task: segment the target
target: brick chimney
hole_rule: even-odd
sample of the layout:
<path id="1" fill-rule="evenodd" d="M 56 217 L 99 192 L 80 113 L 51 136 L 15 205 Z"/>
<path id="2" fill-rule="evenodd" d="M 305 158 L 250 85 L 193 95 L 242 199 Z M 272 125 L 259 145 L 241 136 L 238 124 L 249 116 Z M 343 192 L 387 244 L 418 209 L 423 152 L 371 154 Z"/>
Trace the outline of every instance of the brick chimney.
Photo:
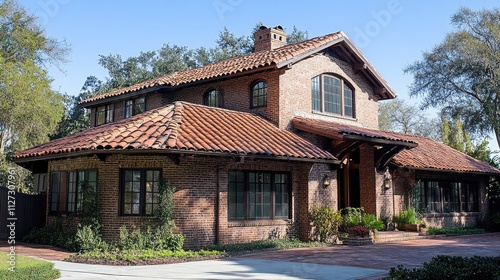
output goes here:
<path id="1" fill-rule="evenodd" d="M 254 52 L 265 51 L 272 50 L 286 45 L 287 35 L 284 31 L 282 27 L 279 25 L 273 28 L 268 28 L 265 26 L 260 26 L 258 30 L 254 34 Z"/>

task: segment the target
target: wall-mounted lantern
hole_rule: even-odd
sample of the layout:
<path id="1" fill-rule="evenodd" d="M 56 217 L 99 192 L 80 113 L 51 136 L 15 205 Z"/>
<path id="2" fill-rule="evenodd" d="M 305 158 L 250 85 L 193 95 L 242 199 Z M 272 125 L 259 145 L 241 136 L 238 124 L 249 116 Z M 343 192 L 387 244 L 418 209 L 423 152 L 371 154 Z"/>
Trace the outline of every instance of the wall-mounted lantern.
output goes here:
<path id="1" fill-rule="evenodd" d="M 326 173 L 323 178 L 323 187 L 326 188 L 330 185 L 330 179 Z"/>

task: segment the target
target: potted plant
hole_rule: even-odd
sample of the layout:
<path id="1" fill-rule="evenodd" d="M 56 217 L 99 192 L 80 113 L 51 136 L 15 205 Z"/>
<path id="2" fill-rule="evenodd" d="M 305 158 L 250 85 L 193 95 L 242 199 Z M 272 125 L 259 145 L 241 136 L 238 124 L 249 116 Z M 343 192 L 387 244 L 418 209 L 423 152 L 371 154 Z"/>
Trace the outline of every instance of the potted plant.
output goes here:
<path id="1" fill-rule="evenodd" d="M 417 212 L 412 208 L 409 208 L 404 210 L 398 215 L 393 216 L 393 222 L 397 224 L 397 228 L 400 230 L 419 232 L 424 228 L 425 228 L 425 224 L 421 218 L 419 217 L 419 213 Z"/>

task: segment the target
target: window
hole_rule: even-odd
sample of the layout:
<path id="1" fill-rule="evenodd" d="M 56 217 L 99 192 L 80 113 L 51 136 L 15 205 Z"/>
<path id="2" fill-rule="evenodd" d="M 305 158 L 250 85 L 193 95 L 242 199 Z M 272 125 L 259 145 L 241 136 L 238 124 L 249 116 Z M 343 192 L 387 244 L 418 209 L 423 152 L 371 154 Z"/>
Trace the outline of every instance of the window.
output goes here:
<path id="1" fill-rule="evenodd" d="M 141 113 L 145 111 L 145 99 L 146 98 L 142 97 L 140 98 L 127 100 L 125 103 L 124 110 L 124 117 L 127 118 Z"/>
<path id="2" fill-rule="evenodd" d="M 330 113 L 350 117 L 354 117 L 353 96 L 353 89 L 348 85 L 344 79 L 331 75 L 322 74 L 311 79 L 311 88 L 312 110 L 316 111 Z"/>
<path id="3" fill-rule="evenodd" d="M 473 212 L 478 211 L 478 191 L 477 184 L 468 182 L 431 181 L 421 180 L 414 191 L 417 209 L 424 212 L 434 212 L 438 213 L 457 212 Z"/>
<path id="4" fill-rule="evenodd" d="M 204 105 L 208 106 L 217 107 L 221 107 L 220 104 L 219 97 L 220 99 L 219 93 L 217 90 L 213 89 L 211 90 L 209 90 L 204 96 Z"/>
<path id="5" fill-rule="evenodd" d="M 261 107 L 267 106 L 267 84 L 263 80 L 252 85 L 251 90 L 251 106 L 252 108 Z"/>
<path id="6" fill-rule="evenodd" d="M 74 171 L 51 172 L 50 193 L 50 212 L 54 214 L 61 213 L 77 213 L 82 211 L 82 201 L 84 193 L 83 190 L 83 186 L 86 181 L 89 187 L 96 189 L 97 183 L 97 170 L 76 170 Z"/>
<path id="7" fill-rule="evenodd" d="M 97 107 L 96 112 L 96 125 L 101 125 L 107 123 L 113 122 L 113 104 L 107 104 L 109 105 L 105 105 Z"/>
<path id="8" fill-rule="evenodd" d="M 149 170 L 139 169 L 137 170 L 122 170 L 121 193 L 121 211 L 122 215 L 153 215 L 158 203 L 158 196 L 161 170 Z"/>
<path id="9" fill-rule="evenodd" d="M 286 219 L 290 218 L 290 185 L 289 174 L 285 173 L 245 171 L 229 171 L 228 212 L 229 220 L 278 219 Z"/>

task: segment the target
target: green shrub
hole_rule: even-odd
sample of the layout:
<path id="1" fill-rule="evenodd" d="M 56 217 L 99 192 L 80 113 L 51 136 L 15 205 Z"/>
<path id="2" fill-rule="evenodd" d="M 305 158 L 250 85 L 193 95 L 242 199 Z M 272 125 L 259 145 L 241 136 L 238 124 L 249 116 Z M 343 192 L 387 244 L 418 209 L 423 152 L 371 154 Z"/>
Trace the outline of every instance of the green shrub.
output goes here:
<path id="1" fill-rule="evenodd" d="M 149 249 L 156 250 L 167 250 L 178 251 L 182 249 L 185 238 L 182 234 L 174 234 L 170 225 L 166 225 L 164 226 L 160 226 L 153 230 L 149 227 L 144 233 L 136 227 L 130 234 L 126 226 L 120 227 L 120 236 L 117 245 L 121 250 L 145 250 Z"/>
<path id="2" fill-rule="evenodd" d="M 381 220 L 377 220 L 376 216 L 372 214 L 363 214 L 362 219 L 362 225 L 371 231 L 380 230 L 384 228 L 384 224 Z"/>
<path id="3" fill-rule="evenodd" d="M 339 211 L 335 211 L 331 206 L 324 205 L 313 208 L 309 214 L 310 220 L 315 228 L 315 233 L 318 240 L 324 242 L 334 236 L 338 234 L 338 227 L 342 220 L 342 217 Z"/>
<path id="4" fill-rule="evenodd" d="M 60 247 L 68 250 L 74 252 L 78 251 L 79 249 L 76 239 L 75 232 L 65 229 L 59 219 L 56 223 L 50 224 L 42 228 L 34 229 L 27 235 L 23 239 L 24 242 L 49 245 Z"/>
<path id="5" fill-rule="evenodd" d="M 428 230 L 428 234 L 431 235 L 447 234 L 448 235 L 459 235 L 474 234 L 478 234 L 485 233 L 485 230 L 481 228 L 429 228 Z"/>
<path id="6" fill-rule="evenodd" d="M 343 217 L 342 230 L 346 232 L 347 232 L 348 228 L 362 225 L 362 219 L 364 210 L 362 207 L 360 208 L 347 207 L 342 210 L 343 212 Z"/>
<path id="7" fill-rule="evenodd" d="M 82 227 L 78 228 L 76 235 L 76 243 L 80 251 L 86 252 L 87 251 L 108 251 L 108 245 L 102 238 L 98 230 L 87 225 Z"/>
<path id="8" fill-rule="evenodd" d="M 10 266 L 8 254 L 0 254 L 0 279 L 19 280 L 53 279 L 57 279 L 61 276 L 60 271 L 54 268 L 54 264 L 50 262 L 41 260 L 19 255 L 16 255 L 16 262 L 14 268 L 14 272 L 9 270 Z"/>
<path id="9" fill-rule="evenodd" d="M 319 242 L 303 242 L 297 239 L 293 238 L 286 238 L 282 239 L 268 239 L 251 242 L 247 243 L 231 244 L 226 244 L 210 245 L 206 248 L 209 250 L 214 250 L 231 254 L 243 252 L 247 252 L 254 251 L 270 249 L 279 250 L 296 248 L 315 247 L 325 246 L 327 243 Z"/>
<path id="10" fill-rule="evenodd" d="M 420 214 L 417 212 L 412 208 L 409 208 L 404 210 L 398 215 L 393 216 L 393 222 L 396 223 L 399 230 L 404 230 L 404 225 L 407 224 L 419 224 L 424 222 L 419 218 Z"/>
<path id="11" fill-rule="evenodd" d="M 446 256 L 440 255 L 432 258 L 429 263 L 424 262 L 422 268 L 407 269 L 400 265 L 396 268 L 391 268 L 389 272 L 389 279 L 414 279 L 418 280 L 431 279 L 449 280 L 462 279 L 500 279 L 500 257 L 485 257 L 475 256 L 470 258 L 458 256 Z"/>

